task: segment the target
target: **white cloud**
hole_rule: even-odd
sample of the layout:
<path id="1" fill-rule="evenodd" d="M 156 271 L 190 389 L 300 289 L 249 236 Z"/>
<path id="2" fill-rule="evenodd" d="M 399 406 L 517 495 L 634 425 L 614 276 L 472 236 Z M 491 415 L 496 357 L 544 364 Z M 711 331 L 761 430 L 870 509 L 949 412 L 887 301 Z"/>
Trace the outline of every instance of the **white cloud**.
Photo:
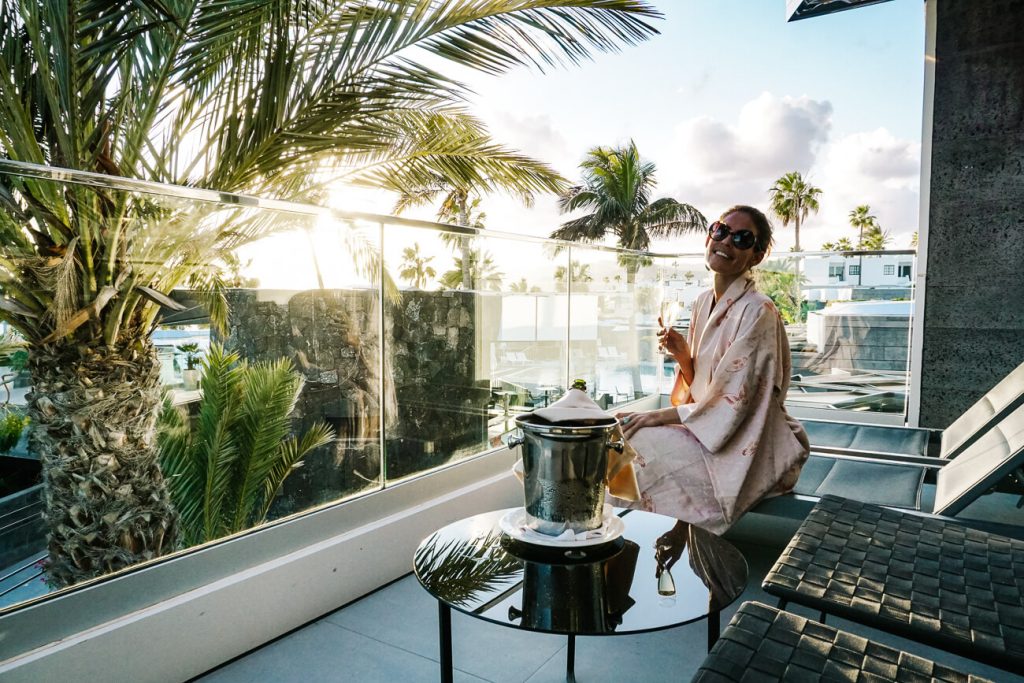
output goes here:
<path id="1" fill-rule="evenodd" d="M 802 247 L 809 249 L 849 233 L 847 213 L 859 204 L 868 203 L 884 228 L 894 235 L 893 247 L 905 247 L 917 226 L 920 144 L 896 137 L 884 129 L 854 133 L 831 140 L 832 106 L 828 101 L 779 96 L 763 93 L 743 106 L 734 122 L 704 116 L 684 121 L 676 127 L 671 153 L 662 158 L 650 156 L 658 165 L 661 185 L 666 193 L 698 206 L 710 219 L 735 202 L 767 208 L 769 187 L 783 174 L 796 169 L 822 190 L 820 214 L 809 217 L 800 235 Z M 786 249 L 794 242 L 791 229 L 777 231 L 777 248 Z"/>

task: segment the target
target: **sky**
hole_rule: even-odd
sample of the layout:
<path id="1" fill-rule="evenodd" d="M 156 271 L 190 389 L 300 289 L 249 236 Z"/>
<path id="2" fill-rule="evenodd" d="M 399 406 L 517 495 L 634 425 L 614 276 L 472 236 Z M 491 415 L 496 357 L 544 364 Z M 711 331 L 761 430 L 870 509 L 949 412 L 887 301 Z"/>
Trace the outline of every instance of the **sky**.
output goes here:
<path id="1" fill-rule="evenodd" d="M 469 110 L 486 123 L 494 139 L 546 162 L 572 181 L 579 181 L 578 165 L 590 148 L 636 142 L 642 156 L 656 165 L 658 185 L 653 198 L 668 196 L 695 206 L 711 220 L 730 204 L 747 203 L 767 209 L 768 189 L 780 175 L 796 169 L 822 190 L 820 213 L 809 217 L 800 234 L 806 251 L 841 236 L 854 236 L 846 217 L 856 205 L 867 203 L 893 239 L 890 248 L 905 248 L 917 227 L 924 61 L 924 3 L 920 0 L 899 0 L 799 22 L 785 23 L 785 0 L 657 0 L 653 3 L 666 17 L 655 24 L 661 35 L 615 54 L 599 54 L 592 62 L 543 73 L 522 68 L 498 77 L 458 72 L 476 93 L 469 103 Z M 559 214 L 555 197 L 540 197 L 531 209 L 508 197 L 490 196 L 483 203 L 489 229 L 544 237 L 568 217 Z M 333 203 L 367 211 L 390 214 L 391 198 L 340 192 Z M 655 250 L 679 252 L 700 249 L 699 238 L 654 244 Z M 793 244 L 792 228 L 776 230 L 776 251 Z M 409 216 L 432 219 L 433 209 L 424 209 Z"/>

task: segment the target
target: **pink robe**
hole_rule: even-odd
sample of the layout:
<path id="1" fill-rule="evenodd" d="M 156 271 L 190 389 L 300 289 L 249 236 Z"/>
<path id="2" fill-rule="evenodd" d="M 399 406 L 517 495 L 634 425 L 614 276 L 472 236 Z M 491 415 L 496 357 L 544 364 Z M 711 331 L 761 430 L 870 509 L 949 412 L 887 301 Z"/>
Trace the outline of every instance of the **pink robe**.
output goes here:
<path id="1" fill-rule="evenodd" d="M 791 490 L 808 455 L 810 445 L 801 423 L 787 414 L 783 404 L 789 384 L 791 361 L 785 330 L 777 309 L 768 297 L 756 291 L 752 279 L 742 277 L 733 283 L 712 310 L 715 295 L 710 290 L 701 294 L 694 304 L 688 340 L 694 358 L 695 380 L 688 388 L 678 370 L 672 403 L 678 406 L 682 424 L 642 429 L 629 441 L 638 454 L 634 462 L 642 500 L 633 506 L 671 516 L 719 534 L 727 530 L 739 517 L 763 498 Z"/>

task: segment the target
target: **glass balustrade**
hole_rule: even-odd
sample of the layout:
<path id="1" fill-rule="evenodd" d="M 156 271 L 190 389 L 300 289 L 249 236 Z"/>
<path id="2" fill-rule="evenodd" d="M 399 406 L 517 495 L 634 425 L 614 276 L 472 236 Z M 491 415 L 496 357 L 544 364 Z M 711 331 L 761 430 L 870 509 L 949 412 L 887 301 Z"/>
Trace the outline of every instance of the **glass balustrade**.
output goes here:
<path id="1" fill-rule="evenodd" d="M 0 261 L 0 332 L 8 333 L 0 350 L 1 414 L 43 419 L 46 437 L 29 447 L 25 429 L 0 456 L 0 606 L 8 606 L 75 582 L 50 571 L 40 482 L 65 491 L 50 519 L 60 521 L 66 544 L 88 546 L 105 513 L 103 498 L 121 486 L 145 486 L 173 512 L 150 556 L 166 556 L 373 491 L 493 449 L 518 415 L 556 401 L 576 378 L 585 380 L 592 398 L 609 410 L 640 397 L 669 392 L 675 365 L 658 347 L 659 317 L 686 336 L 693 300 L 712 283 L 701 254 L 644 254 L 290 203 L 0 162 L 0 225 L 9 244 Z M 758 286 L 776 302 L 787 328 L 794 359 L 789 405 L 836 411 L 902 412 L 905 408 L 914 257 L 912 251 L 877 254 L 774 254 L 757 269 Z M 155 447 L 163 481 L 150 470 L 127 474 L 124 462 Z M 45 221 L 62 241 L 29 240 Z M 144 435 L 156 414 L 159 438 L 151 444 Z M 21 334 L 36 342 L 26 349 L 13 344 Z"/>

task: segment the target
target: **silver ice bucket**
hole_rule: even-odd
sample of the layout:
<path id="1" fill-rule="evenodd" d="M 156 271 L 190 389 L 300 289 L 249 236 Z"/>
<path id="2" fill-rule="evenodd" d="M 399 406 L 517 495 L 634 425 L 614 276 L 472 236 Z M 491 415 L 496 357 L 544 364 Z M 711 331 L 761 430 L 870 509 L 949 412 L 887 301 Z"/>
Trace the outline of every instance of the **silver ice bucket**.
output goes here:
<path id="1" fill-rule="evenodd" d="M 509 440 L 509 447 L 522 445 L 525 504 L 528 526 L 542 533 L 558 536 L 568 528 L 577 533 L 601 527 L 604 501 L 608 448 L 622 450 L 622 442 L 610 439 L 618 421 L 613 417 L 554 423 L 532 414 L 516 416 L 516 425 L 523 433 Z"/>

